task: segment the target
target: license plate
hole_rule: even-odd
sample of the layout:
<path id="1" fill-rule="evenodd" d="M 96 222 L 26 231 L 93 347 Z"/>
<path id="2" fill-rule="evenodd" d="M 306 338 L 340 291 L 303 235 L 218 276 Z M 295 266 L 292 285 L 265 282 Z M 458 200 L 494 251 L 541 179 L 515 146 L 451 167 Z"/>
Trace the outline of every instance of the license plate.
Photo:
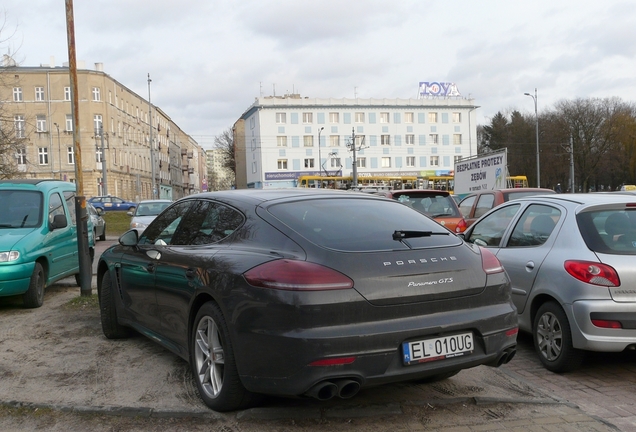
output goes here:
<path id="1" fill-rule="evenodd" d="M 466 355 L 472 353 L 474 348 L 473 337 L 472 332 L 436 338 L 407 342 L 402 343 L 403 353 L 403 364 L 408 365 L 439 360 Z"/>

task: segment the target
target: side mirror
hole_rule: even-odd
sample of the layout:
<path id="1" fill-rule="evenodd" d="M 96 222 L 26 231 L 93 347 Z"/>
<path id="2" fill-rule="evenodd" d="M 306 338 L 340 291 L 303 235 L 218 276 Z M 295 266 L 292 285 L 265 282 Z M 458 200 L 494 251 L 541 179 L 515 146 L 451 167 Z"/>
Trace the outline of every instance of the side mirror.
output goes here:
<path id="1" fill-rule="evenodd" d="M 135 229 L 125 232 L 119 239 L 119 243 L 123 246 L 136 246 L 138 243 L 139 237 L 138 233 Z"/>
<path id="2" fill-rule="evenodd" d="M 65 214 L 59 214 L 54 216 L 53 220 L 50 224 L 50 230 L 52 231 L 56 229 L 64 228 L 69 225 L 68 224 L 67 218 Z"/>
<path id="3" fill-rule="evenodd" d="M 127 215 L 132 217 L 133 215 L 133 211 L 129 211 L 128 210 Z"/>

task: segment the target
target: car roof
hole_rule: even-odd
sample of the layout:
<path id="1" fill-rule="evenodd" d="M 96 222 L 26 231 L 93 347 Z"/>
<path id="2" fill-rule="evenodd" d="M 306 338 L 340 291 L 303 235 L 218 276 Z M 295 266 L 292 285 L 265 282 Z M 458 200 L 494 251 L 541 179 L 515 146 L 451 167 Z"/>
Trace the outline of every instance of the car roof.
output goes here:
<path id="1" fill-rule="evenodd" d="M 66 190 L 76 190 L 76 186 L 74 183 L 53 179 L 7 179 L 5 180 L 0 180 L 0 189 L 12 189 L 35 190 L 41 191 L 46 190 L 50 190 L 56 188 L 62 188 Z"/>
<path id="2" fill-rule="evenodd" d="M 174 201 L 167 199 L 157 199 L 155 200 L 142 200 L 138 202 L 139 204 L 146 203 L 170 203 Z"/>
<path id="3" fill-rule="evenodd" d="M 275 189 L 231 189 L 222 191 L 206 192 L 185 196 L 178 201 L 196 198 L 206 198 L 224 200 L 238 200 L 256 205 L 268 201 L 283 199 L 292 199 L 310 197 L 319 197 L 332 198 L 337 197 L 342 198 L 351 197 L 380 199 L 384 198 L 376 195 L 362 192 L 344 190 L 321 188 L 279 188 Z"/>
<path id="4" fill-rule="evenodd" d="M 594 193 L 576 193 L 574 194 L 555 194 L 537 195 L 515 199 L 514 201 L 538 201 L 559 203 L 572 203 L 580 205 L 598 205 L 614 203 L 633 203 L 636 208 L 636 197 L 634 196 L 618 194 Z"/>

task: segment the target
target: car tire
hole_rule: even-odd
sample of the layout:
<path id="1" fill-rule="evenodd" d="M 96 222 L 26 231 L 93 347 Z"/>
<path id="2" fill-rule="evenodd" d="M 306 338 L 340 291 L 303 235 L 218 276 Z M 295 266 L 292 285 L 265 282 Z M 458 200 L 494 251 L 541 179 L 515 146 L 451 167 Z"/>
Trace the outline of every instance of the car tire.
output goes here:
<path id="1" fill-rule="evenodd" d="M 30 281 L 28 290 L 23 295 L 23 305 L 27 308 L 37 308 L 42 306 L 44 297 L 45 282 L 46 280 L 44 270 L 41 264 L 36 262 Z"/>
<path id="2" fill-rule="evenodd" d="M 546 369 L 555 372 L 565 372 L 574 370 L 579 367 L 584 358 L 584 351 L 573 348 L 571 329 L 566 315 L 562 308 L 556 302 L 546 302 L 538 310 L 535 316 L 533 324 L 533 337 L 535 349 L 538 355 L 540 360 Z"/>
<path id="3" fill-rule="evenodd" d="M 204 304 L 196 315 L 191 336 L 190 365 L 201 398 L 208 407 L 216 411 L 230 411 L 245 408 L 255 403 L 258 396 L 246 390 L 241 382 L 236 365 L 232 346 L 226 322 L 218 305 L 212 301 Z"/>
<path id="4" fill-rule="evenodd" d="M 101 241 L 105 241 L 106 239 L 106 233 L 105 235 L 106 230 L 106 226 L 104 224 L 104 228 L 102 233 L 99 237 L 100 242 Z"/>
<path id="5" fill-rule="evenodd" d="M 131 207 L 126 211 L 129 211 L 134 212 L 136 209 L 136 207 Z"/>
<path id="6" fill-rule="evenodd" d="M 104 335 L 109 339 L 121 339 L 129 337 L 131 333 L 131 329 L 119 324 L 117 315 L 116 302 L 114 289 L 110 274 L 107 270 L 102 277 L 101 288 L 99 291 L 99 299 L 101 323 Z"/>

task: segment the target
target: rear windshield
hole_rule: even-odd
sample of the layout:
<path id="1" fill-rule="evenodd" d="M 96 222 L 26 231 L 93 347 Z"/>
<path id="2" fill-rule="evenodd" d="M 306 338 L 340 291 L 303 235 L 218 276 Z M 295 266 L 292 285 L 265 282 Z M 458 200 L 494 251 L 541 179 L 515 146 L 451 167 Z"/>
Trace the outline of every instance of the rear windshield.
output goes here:
<path id="1" fill-rule="evenodd" d="M 42 221 L 42 202 L 43 196 L 41 192 L 35 191 L 13 190 L 0 190 L 0 229 L 15 228 L 33 228 L 41 225 Z"/>
<path id="2" fill-rule="evenodd" d="M 351 252 L 359 252 L 448 246 L 461 244 L 461 240 L 434 221 L 409 207 L 394 201 L 370 198 L 332 198 L 330 199 L 311 199 L 274 205 L 267 208 L 270 213 L 298 234 L 317 245 L 336 250 Z M 426 231 L 443 234 L 409 238 L 402 241 L 393 240 L 394 231 Z"/>
<path id="3" fill-rule="evenodd" d="M 609 210 L 584 212 L 577 215 L 577 222 L 582 235 L 588 247 L 595 252 L 611 254 L 636 255 L 636 209 L 632 210 Z"/>
<path id="4" fill-rule="evenodd" d="M 448 193 L 442 194 L 434 194 L 436 193 L 425 194 L 413 192 L 403 192 L 405 193 L 394 194 L 394 199 L 413 208 L 414 209 L 424 213 L 429 216 L 434 218 L 443 217 L 460 217 L 459 211 L 453 199 Z"/>

